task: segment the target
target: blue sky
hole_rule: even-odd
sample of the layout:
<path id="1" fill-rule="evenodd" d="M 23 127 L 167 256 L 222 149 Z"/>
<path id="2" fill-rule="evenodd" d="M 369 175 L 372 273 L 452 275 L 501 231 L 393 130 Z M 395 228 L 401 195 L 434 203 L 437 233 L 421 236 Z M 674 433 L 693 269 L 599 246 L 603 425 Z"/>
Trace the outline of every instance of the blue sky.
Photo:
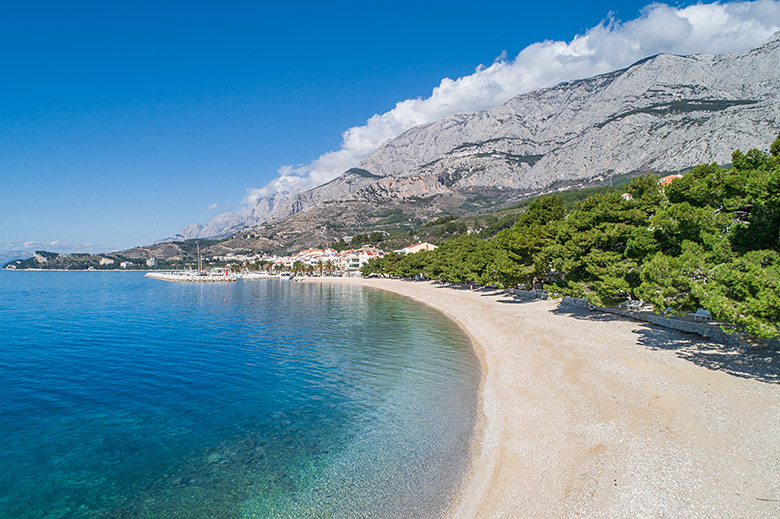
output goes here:
<path id="1" fill-rule="evenodd" d="M 428 97 L 443 79 L 470 76 L 480 64 L 490 67 L 498 57 L 510 62 L 531 44 L 547 40 L 569 42 L 610 19 L 613 25 L 647 16 L 646 2 L 484 2 L 281 2 L 269 7 L 256 2 L 3 2 L 0 10 L 0 248 L 23 248 L 23 242 L 59 242 L 49 249 L 113 250 L 148 243 L 172 234 L 191 223 L 204 223 L 224 210 L 239 210 L 249 188 L 262 188 L 279 176 L 280 166 L 304 164 L 298 175 L 307 175 L 307 166 L 327 152 L 347 148 L 341 132 L 364 125 L 374 114 L 385 114 L 403 100 Z M 646 36 L 655 46 L 667 44 L 655 35 Z M 770 11 L 778 3 L 764 0 L 760 3 Z M 676 9 L 694 4 L 682 1 L 671 6 Z M 632 37 L 643 38 L 641 30 L 632 30 Z M 364 150 L 347 158 L 357 161 Z"/>

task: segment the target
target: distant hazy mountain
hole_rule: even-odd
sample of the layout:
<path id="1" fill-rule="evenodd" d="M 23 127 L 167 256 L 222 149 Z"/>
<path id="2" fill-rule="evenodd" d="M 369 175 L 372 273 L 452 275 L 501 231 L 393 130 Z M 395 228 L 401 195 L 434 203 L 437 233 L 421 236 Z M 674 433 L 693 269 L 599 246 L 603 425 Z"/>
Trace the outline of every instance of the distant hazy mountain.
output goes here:
<path id="1" fill-rule="evenodd" d="M 24 250 L 18 250 L 8 251 L 2 250 L 4 251 L 0 251 L 0 267 L 2 267 L 6 264 L 14 260 L 27 258 L 31 256 L 31 252 Z"/>
<path id="2" fill-rule="evenodd" d="M 194 238 L 198 238 L 205 226 L 198 224 L 190 224 L 178 233 L 161 240 L 156 241 L 155 244 L 175 242 L 183 241 Z"/>
<path id="3" fill-rule="evenodd" d="M 227 236 L 247 227 L 283 219 L 326 203 L 366 203 L 373 208 L 393 201 L 408 204 L 425 199 L 435 214 L 437 200 L 442 200 L 448 211 L 458 210 L 455 201 L 472 210 L 480 197 L 491 196 L 516 196 L 541 191 L 555 185 L 569 185 L 640 171 L 676 171 L 707 162 L 729 163 L 733 149 L 767 148 L 780 131 L 780 33 L 754 49 L 734 54 L 680 56 L 663 54 L 648 58 L 621 70 L 520 95 L 489 111 L 457 115 L 412 129 L 383 145 L 355 168 L 327 184 L 299 194 L 281 193 L 260 200 L 248 212 L 220 215 L 204 227 L 190 226 L 178 235 L 182 238 Z"/>

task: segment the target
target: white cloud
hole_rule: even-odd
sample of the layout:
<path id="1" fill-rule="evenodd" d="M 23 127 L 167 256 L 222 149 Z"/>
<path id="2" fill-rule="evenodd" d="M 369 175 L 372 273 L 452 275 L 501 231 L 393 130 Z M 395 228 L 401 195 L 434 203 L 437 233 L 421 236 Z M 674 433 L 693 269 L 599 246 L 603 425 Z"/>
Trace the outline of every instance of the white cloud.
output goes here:
<path id="1" fill-rule="evenodd" d="M 211 203 L 205 208 L 204 213 L 207 213 L 212 211 L 219 207 L 219 204 L 217 203 Z"/>
<path id="2" fill-rule="evenodd" d="M 329 181 L 355 165 L 384 143 L 412 127 L 458 113 L 476 111 L 492 108 L 519 94 L 564 81 L 588 77 L 627 66 L 642 58 L 659 53 L 687 54 L 732 52 L 745 50 L 760 43 L 780 29 L 780 1 L 760 0 L 752 2 L 731 2 L 700 4 L 678 9 L 658 2 L 645 7 L 638 18 L 625 22 L 611 17 L 568 42 L 560 41 L 543 41 L 528 46 L 510 61 L 503 53 L 489 66 L 480 65 L 473 74 L 455 79 L 445 78 L 432 91 L 430 97 L 402 100 L 390 111 L 372 116 L 364 125 L 348 129 L 342 135 L 343 140 L 341 149 L 327 153 L 307 164 L 281 167 L 277 178 L 262 188 L 248 189 L 243 203 L 251 206 L 260 198 L 281 191 L 306 190 Z"/>

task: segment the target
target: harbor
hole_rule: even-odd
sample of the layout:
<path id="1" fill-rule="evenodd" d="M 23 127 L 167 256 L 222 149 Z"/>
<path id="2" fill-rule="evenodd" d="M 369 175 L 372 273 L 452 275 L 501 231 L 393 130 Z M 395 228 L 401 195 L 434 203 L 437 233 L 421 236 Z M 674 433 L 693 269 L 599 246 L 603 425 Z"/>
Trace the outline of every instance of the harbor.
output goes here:
<path id="1" fill-rule="evenodd" d="M 197 247 L 198 259 L 198 269 L 195 271 L 191 270 L 175 271 L 160 271 L 148 272 L 145 277 L 166 281 L 175 282 L 194 282 L 198 283 L 209 282 L 234 282 L 238 280 L 238 277 L 230 272 L 229 268 L 213 268 L 208 271 L 203 270 L 201 253 L 199 243 Z"/>
<path id="2" fill-rule="evenodd" d="M 146 273 L 145 277 L 166 281 L 175 282 L 194 282 L 198 283 L 209 282 L 234 282 L 238 280 L 237 276 L 230 274 L 228 270 L 223 273 L 215 273 L 199 271 L 155 271 Z"/>

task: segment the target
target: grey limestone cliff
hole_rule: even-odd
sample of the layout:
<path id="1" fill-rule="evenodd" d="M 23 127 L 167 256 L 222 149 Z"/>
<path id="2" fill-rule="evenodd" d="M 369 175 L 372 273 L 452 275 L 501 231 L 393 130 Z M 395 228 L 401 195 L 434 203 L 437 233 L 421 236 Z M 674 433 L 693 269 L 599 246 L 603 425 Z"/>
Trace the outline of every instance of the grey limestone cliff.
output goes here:
<path id="1" fill-rule="evenodd" d="M 762 45 L 744 52 L 721 55 L 676 56 L 664 54 L 647 58 L 625 69 L 520 95 L 493 109 L 477 113 L 459 114 L 409 130 L 380 147 L 360 164 L 329 183 L 299 194 L 282 193 L 259 200 L 255 207 L 232 222 L 215 221 L 200 232 L 201 236 L 229 234 L 246 227 L 285 218 L 323 203 L 336 201 L 380 204 L 391 201 L 458 196 L 474 189 L 520 196 L 548 189 L 555 184 L 571 185 L 638 171 L 679 171 L 706 162 L 728 163 L 733 149 L 767 148 L 780 131 L 780 32 Z"/>
<path id="2" fill-rule="evenodd" d="M 520 189 L 542 188 L 560 179 L 592 178 L 652 169 L 659 171 L 681 170 L 703 162 L 728 163 L 733 149 L 767 148 L 780 129 L 780 34 L 756 49 L 728 55 L 654 56 L 622 70 L 521 95 L 490 111 L 455 116 L 410 130 L 370 155 L 360 166 L 377 174 L 397 176 L 457 176 L 453 187 L 486 186 Z"/>

